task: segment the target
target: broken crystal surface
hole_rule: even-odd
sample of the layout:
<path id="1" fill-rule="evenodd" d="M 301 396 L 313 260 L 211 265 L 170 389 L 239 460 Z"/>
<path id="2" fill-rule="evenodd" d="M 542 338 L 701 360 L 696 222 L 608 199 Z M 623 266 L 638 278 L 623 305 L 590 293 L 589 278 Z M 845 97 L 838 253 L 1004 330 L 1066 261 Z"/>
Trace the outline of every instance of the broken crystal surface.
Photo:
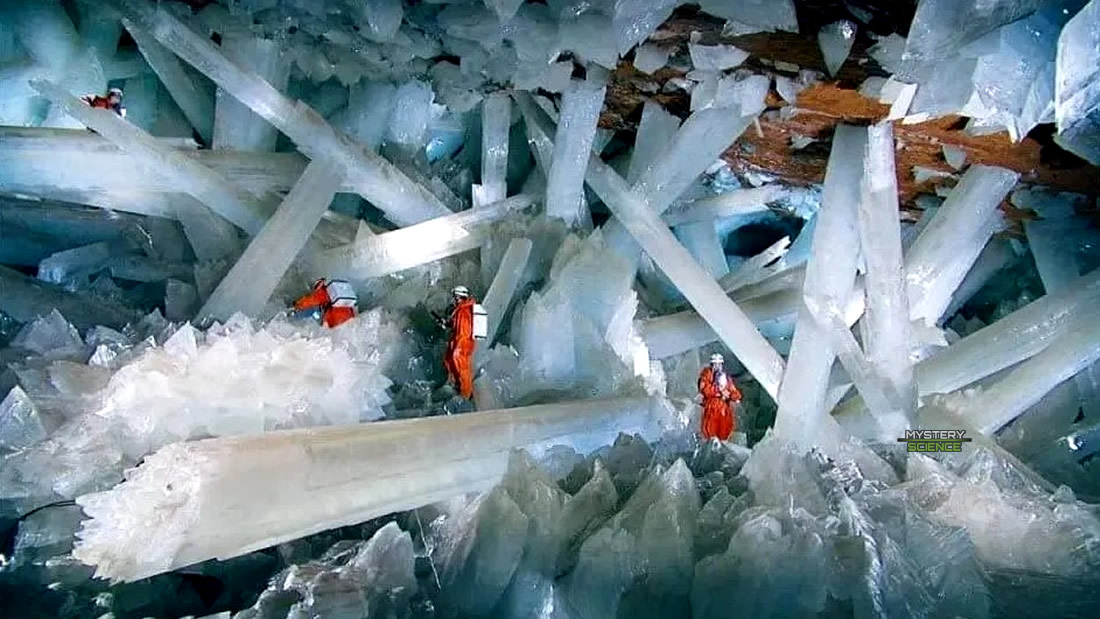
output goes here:
<path id="1" fill-rule="evenodd" d="M 751 0 L 747 1 L 733 0 L 703 0 L 700 4 L 703 11 L 715 16 L 731 20 L 766 31 L 782 30 L 792 32 L 798 32 L 798 25 L 795 13 L 794 3 L 790 0 Z"/>
<path id="2" fill-rule="evenodd" d="M 651 43 L 645 43 L 635 48 L 634 67 L 643 72 L 651 74 L 667 65 L 670 53 L 668 49 Z"/>
<path id="3" fill-rule="evenodd" d="M 701 45 L 690 42 L 688 46 L 693 66 L 696 70 L 707 71 L 722 71 L 734 68 L 740 65 L 749 57 L 749 53 L 730 45 Z"/>

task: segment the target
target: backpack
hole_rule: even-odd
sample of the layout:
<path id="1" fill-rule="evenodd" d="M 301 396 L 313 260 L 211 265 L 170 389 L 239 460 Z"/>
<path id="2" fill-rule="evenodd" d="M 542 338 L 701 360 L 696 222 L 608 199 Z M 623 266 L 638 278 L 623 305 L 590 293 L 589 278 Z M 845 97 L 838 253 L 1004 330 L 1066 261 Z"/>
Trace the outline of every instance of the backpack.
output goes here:
<path id="1" fill-rule="evenodd" d="M 330 280 L 325 287 L 332 307 L 355 307 L 357 303 L 357 295 L 350 283 L 344 280 Z"/>
<path id="2" fill-rule="evenodd" d="M 487 338 L 488 334 L 488 326 L 487 313 L 482 305 L 475 303 L 473 307 L 473 336 L 475 340 L 483 340 Z"/>

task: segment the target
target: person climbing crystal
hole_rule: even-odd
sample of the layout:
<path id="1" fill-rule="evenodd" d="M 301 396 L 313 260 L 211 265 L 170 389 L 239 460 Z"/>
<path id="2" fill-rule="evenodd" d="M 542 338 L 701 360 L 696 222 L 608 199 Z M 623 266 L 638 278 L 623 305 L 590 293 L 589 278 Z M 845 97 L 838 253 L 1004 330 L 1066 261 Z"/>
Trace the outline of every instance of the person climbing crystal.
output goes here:
<path id="1" fill-rule="evenodd" d="M 94 95 L 84 95 L 81 100 L 93 108 L 106 109 L 113 111 L 121 117 L 126 118 L 126 109 L 122 104 L 123 92 L 120 88 L 112 87 L 107 92 L 106 96 Z"/>
<path id="2" fill-rule="evenodd" d="M 736 428 L 736 418 L 734 406 L 742 400 L 742 395 L 724 369 L 724 357 L 720 354 L 713 354 L 710 359 L 710 364 L 701 371 L 698 381 L 698 388 L 702 398 L 702 410 L 701 435 L 705 439 L 717 438 L 724 441 L 728 439 Z"/>
<path id="3" fill-rule="evenodd" d="M 293 315 L 300 317 L 309 316 L 321 321 L 327 327 L 334 328 L 353 318 L 356 314 L 357 295 L 349 283 L 342 280 L 327 280 L 322 278 L 315 281 L 310 292 L 304 295 L 295 301 L 293 307 Z"/>
<path id="4" fill-rule="evenodd" d="M 456 286 L 452 291 L 453 302 L 445 326 L 449 333 L 444 358 L 444 365 L 449 382 L 455 385 L 462 398 L 473 399 L 473 380 L 474 376 L 473 357 L 477 339 L 484 339 L 487 329 L 485 310 L 475 302 L 466 286 Z"/>

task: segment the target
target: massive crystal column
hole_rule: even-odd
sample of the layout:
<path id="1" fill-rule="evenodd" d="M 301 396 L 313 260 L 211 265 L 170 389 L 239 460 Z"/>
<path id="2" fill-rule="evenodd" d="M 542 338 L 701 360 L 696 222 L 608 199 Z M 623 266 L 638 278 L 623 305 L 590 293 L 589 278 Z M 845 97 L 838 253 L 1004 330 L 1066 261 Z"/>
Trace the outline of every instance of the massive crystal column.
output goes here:
<path id="1" fill-rule="evenodd" d="M 887 411 L 890 419 L 880 418 L 880 425 L 888 438 L 898 436 L 908 425 L 915 411 L 915 395 L 910 357 L 909 313 L 903 271 L 901 240 L 894 155 L 895 149 L 891 123 L 882 123 L 868 128 L 867 145 L 863 160 L 864 169 L 858 213 L 860 243 L 866 267 L 865 289 L 866 293 L 866 337 L 864 344 L 871 369 L 883 379 L 901 399 L 899 410 Z"/>
<path id="2" fill-rule="evenodd" d="M 652 436 L 654 403 L 645 397 L 563 403 L 457 415 L 371 423 L 354 426 L 306 429 L 172 444 L 149 456 L 114 490 L 79 497 L 78 502 L 92 519 L 85 522 L 73 555 L 96 568 L 96 576 L 130 582 L 215 557 L 225 559 L 329 529 L 491 488 L 504 474 L 511 449 L 522 448 L 537 452 L 562 443 L 585 452 L 611 442 L 620 431 Z"/>
<path id="3" fill-rule="evenodd" d="M 240 101 L 220 90 L 216 103 L 213 132 L 213 145 L 215 149 L 267 152 L 274 151 L 278 134 L 277 129 Z M 279 92 L 285 91 L 291 68 L 277 42 L 253 36 L 249 33 L 230 32 L 224 35 L 220 48 L 227 58 L 243 70 L 249 71 Z"/>
<path id="4" fill-rule="evenodd" d="M 145 0 L 111 0 L 110 4 L 115 7 L 136 27 L 146 30 L 166 47 L 209 77 L 217 85 L 236 98 L 292 139 L 306 156 L 328 158 L 345 167 L 348 181 L 360 195 L 385 212 L 389 219 L 399 225 L 408 225 L 451 213 L 427 188 L 415 183 L 382 158 L 367 151 L 347 137 L 334 131 L 323 118 L 307 106 L 291 100 L 254 73 L 242 69 L 227 58 L 217 47 L 194 32 L 166 11 Z"/>
<path id="5" fill-rule="evenodd" d="M 126 308 L 85 294 L 69 292 L 60 287 L 40 281 L 4 267 L 0 267 L 0 309 L 19 322 L 28 322 L 40 315 L 48 314 L 51 309 L 59 310 L 76 328 L 85 329 L 100 325 L 118 328 L 139 318 L 137 314 Z"/>
<path id="6" fill-rule="evenodd" d="M 269 298 L 288 268 L 307 241 L 334 197 L 343 175 L 343 170 L 324 160 L 313 160 L 294 187 L 211 295 L 199 313 L 199 320 L 213 319 L 225 321 L 238 311 L 248 316 L 258 316 L 263 310 Z"/>
<path id="7" fill-rule="evenodd" d="M 212 143 L 214 130 L 214 92 L 209 82 L 199 76 L 188 73 L 178 58 L 144 31 L 127 25 L 127 29 L 138 45 L 139 50 L 166 88 L 193 127 L 208 145 Z"/>
<path id="8" fill-rule="evenodd" d="M 1019 175 L 1005 169 L 974 164 L 964 175 L 906 254 L 906 276 L 911 319 L 933 324 L 938 323 L 951 301 L 951 297 L 1000 223 L 998 206 L 1015 184 Z"/>
<path id="9" fill-rule="evenodd" d="M 659 359 L 679 354 L 717 341 L 719 337 L 703 318 L 693 311 L 684 311 L 641 321 L 641 331 L 652 358 Z M 800 305 L 801 294 L 799 289 L 791 288 L 745 299 L 738 295 L 732 295 L 735 302 L 765 336 L 774 338 L 790 336 L 794 331 L 795 322 Z M 860 293 L 854 294 L 844 310 L 845 321 L 849 326 L 855 323 L 864 312 L 864 296 Z"/>
<path id="10" fill-rule="evenodd" d="M 803 296 L 820 307 L 844 307 L 852 295 L 859 255 L 858 249 L 857 210 L 860 199 L 864 149 L 867 143 L 867 130 L 838 124 L 827 166 L 822 204 L 814 234 L 810 258 L 807 262 Z M 791 348 L 788 366 L 779 395 L 775 430 L 778 437 L 806 445 L 811 443 L 821 415 L 825 414 L 825 396 L 835 355 L 831 338 L 811 317 L 806 308 L 801 308 Z"/>
<path id="11" fill-rule="evenodd" d="M 715 280 L 706 273 L 679 242 L 639 192 L 631 191 L 624 180 L 596 156 L 591 156 L 588 165 L 588 183 L 628 231 L 711 327 L 723 342 L 769 394 L 776 397 L 784 369 L 783 360 L 756 328 L 750 318 L 727 297 Z"/>
<path id="12" fill-rule="evenodd" d="M 648 100 L 644 105 L 641 119 L 639 124 L 626 178 L 632 186 L 637 184 L 646 170 L 656 161 L 660 159 L 662 153 L 667 147 L 675 135 L 680 125 L 679 119 L 670 113 L 661 105 Z"/>
<path id="13" fill-rule="evenodd" d="M 1072 238 L 1084 222 L 1071 220 L 1058 220 L 1030 221 L 1025 224 L 1025 233 L 1045 290 L 1049 294 L 1064 290 L 1079 276 L 1080 271 Z M 1091 417 L 1100 404 L 1097 400 L 1097 390 L 1094 380 L 1100 370 L 1096 365 L 1076 376 L 1075 381 L 1079 399 L 1084 412 Z"/>
<path id="14" fill-rule="evenodd" d="M 488 204 L 500 201 L 507 197 L 506 177 L 507 173 L 509 131 L 511 124 L 511 100 L 506 94 L 496 93 L 483 100 L 482 119 L 482 170 L 481 177 L 480 204 Z"/>
<path id="15" fill-rule="evenodd" d="M 921 396 L 937 393 L 948 393 L 967 386 L 1034 356 L 1045 349 L 1100 306 L 1100 268 L 1077 279 L 1064 290 L 1054 294 L 1048 294 L 952 345 L 939 353 L 918 363 L 914 368 L 918 392 Z M 859 426 L 864 410 L 858 398 L 847 401 L 836 413 L 850 429 Z"/>
<path id="16" fill-rule="evenodd" d="M 737 189 L 714 196 L 695 200 L 681 208 L 664 214 L 664 220 L 671 226 L 697 221 L 713 221 L 720 218 L 768 211 L 767 203 L 779 200 L 785 190 L 780 184 L 750 189 Z"/>
<path id="17" fill-rule="evenodd" d="M 592 83 L 575 81 L 563 95 L 560 116 L 554 141 L 553 156 L 547 179 L 546 208 L 547 215 L 562 219 L 572 225 L 581 219 L 581 210 L 584 206 L 584 184 L 586 164 L 590 153 L 606 88 Z"/>
<path id="18" fill-rule="evenodd" d="M 1067 331 L 1054 340 L 1042 351 L 1015 368 L 995 384 L 981 392 L 961 413 L 986 434 L 993 433 L 1034 405 L 1056 386 L 1077 374 L 1100 358 L 1100 321 L 1092 314 L 1070 325 Z"/>
<path id="19" fill-rule="evenodd" d="M 164 177 L 173 179 L 174 184 L 219 214 L 251 234 L 257 233 L 266 219 L 267 210 L 261 201 L 230 183 L 214 171 L 173 149 L 164 146 L 146 133 L 107 110 L 94 109 L 82 103 L 57 85 L 47 81 L 33 81 L 32 86 L 45 97 L 64 107 L 69 114 L 121 148 L 129 151 L 149 170 Z"/>
<path id="20" fill-rule="evenodd" d="M 502 219 L 510 213 L 524 209 L 535 203 L 532 196 L 521 194 L 494 204 L 457 213 L 386 233 L 359 239 L 348 245 L 324 252 L 312 258 L 312 269 L 318 277 L 338 277 L 355 281 L 386 275 L 480 247 L 490 235 L 490 224 Z"/>

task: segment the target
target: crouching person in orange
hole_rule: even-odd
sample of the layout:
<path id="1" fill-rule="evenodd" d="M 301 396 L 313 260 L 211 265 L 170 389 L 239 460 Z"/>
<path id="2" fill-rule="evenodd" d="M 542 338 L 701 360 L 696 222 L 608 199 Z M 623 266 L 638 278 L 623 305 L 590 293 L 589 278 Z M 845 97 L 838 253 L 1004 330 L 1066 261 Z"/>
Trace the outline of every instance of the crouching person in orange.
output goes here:
<path id="1" fill-rule="evenodd" d="M 457 286 L 452 290 L 453 300 L 446 326 L 449 332 L 449 336 L 444 357 L 444 366 L 446 370 L 448 381 L 454 384 L 462 398 L 473 399 L 473 356 L 475 348 L 475 311 L 476 303 L 465 286 Z"/>
<path id="2" fill-rule="evenodd" d="M 702 404 L 703 410 L 702 414 L 701 433 L 704 440 L 715 438 L 724 441 L 728 439 L 736 428 L 736 419 L 733 407 L 741 401 L 742 396 L 730 377 L 724 372 L 724 357 L 719 354 L 713 354 L 710 360 L 710 364 L 701 371 L 698 381 L 698 388 L 703 399 Z"/>
<path id="3" fill-rule="evenodd" d="M 327 280 L 322 278 L 315 281 L 310 292 L 296 300 L 293 307 L 295 315 L 299 316 L 316 315 L 326 327 L 334 328 L 356 316 L 357 296 L 349 283 L 342 280 Z"/>

